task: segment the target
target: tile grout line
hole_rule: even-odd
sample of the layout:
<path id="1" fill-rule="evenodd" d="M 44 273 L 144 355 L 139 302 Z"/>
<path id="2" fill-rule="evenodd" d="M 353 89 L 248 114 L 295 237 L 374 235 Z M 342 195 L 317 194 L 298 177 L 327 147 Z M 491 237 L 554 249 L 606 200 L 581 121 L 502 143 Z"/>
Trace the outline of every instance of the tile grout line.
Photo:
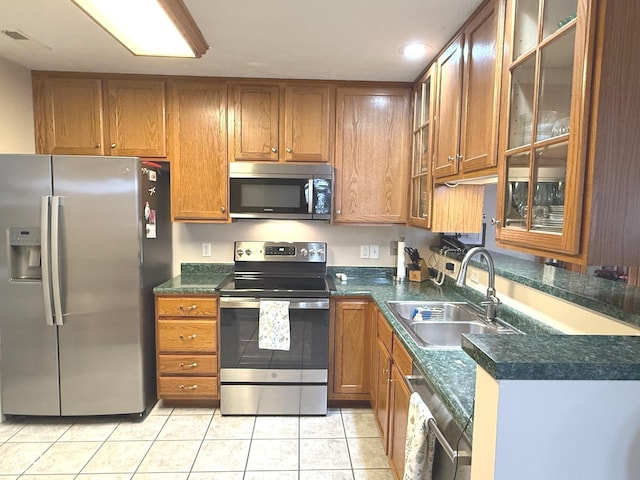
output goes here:
<path id="1" fill-rule="evenodd" d="M 203 445 L 212 422 L 215 414 L 216 409 L 214 408 L 213 412 L 210 417 L 209 421 L 205 430 L 199 447 L 194 458 L 188 473 L 187 474 L 187 480 L 189 476 L 190 477 L 196 462 L 199 454 L 202 449 Z"/>

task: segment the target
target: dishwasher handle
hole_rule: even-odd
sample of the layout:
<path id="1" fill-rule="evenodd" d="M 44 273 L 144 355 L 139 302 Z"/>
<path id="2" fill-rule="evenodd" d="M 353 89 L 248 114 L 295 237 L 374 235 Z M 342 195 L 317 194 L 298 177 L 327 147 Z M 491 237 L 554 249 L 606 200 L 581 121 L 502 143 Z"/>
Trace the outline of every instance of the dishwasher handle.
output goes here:
<path id="1" fill-rule="evenodd" d="M 430 418 L 428 421 L 429 428 L 433 431 L 444 451 L 451 461 L 456 463 L 459 465 L 471 465 L 471 452 L 464 450 L 457 450 L 452 447 L 440 429 L 439 429 L 435 418 Z M 404 377 L 405 383 L 411 392 L 415 394 L 416 390 L 410 380 L 423 380 L 423 377 L 416 375 L 407 375 Z"/>

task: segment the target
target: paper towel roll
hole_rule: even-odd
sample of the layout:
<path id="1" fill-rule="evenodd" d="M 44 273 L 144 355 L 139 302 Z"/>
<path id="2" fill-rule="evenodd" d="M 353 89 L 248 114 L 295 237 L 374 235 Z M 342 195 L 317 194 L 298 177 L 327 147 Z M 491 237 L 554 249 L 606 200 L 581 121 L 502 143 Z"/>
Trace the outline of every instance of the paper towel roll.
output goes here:
<path id="1" fill-rule="evenodd" d="M 396 277 L 399 278 L 406 278 L 405 253 L 405 241 L 399 241 L 398 244 L 397 268 Z"/>

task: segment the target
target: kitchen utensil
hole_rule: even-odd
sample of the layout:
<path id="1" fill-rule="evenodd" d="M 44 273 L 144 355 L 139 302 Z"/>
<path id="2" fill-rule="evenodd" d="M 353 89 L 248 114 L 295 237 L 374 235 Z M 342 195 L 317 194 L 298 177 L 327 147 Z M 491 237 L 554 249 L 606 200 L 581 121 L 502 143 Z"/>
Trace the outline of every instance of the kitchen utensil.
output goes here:
<path id="1" fill-rule="evenodd" d="M 409 256 L 413 269 L 420 269 L 419 264 L 420 258 L 421 258 L 418 250 L 412 247 L 405 247 L 404 249 L 405 253 Z"/>

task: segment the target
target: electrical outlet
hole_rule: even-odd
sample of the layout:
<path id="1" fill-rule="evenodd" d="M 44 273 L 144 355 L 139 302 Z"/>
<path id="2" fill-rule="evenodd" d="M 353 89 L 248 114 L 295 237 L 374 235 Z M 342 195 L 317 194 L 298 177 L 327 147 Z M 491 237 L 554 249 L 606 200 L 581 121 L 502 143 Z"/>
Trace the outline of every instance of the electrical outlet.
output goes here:
<path id="1" fill-rule="evenodd" d="M 205 257 L 211 257 L 212 253 L 211 247 L 212 249 L 212 244 L 210 243 L 202 243 L 202 256 Z"/>
<path id="2" fill-rule="evenodd" d="M 397 240 L 393 240 L 391 241 L 390 242 L 390 256 L 396 256 L 398 253 L 398 242 Z"/>
<path id="3" fill-rule="evenodd" d="M 360 248 L 360 258 L 362 259 L 366 259 L 370 258 L 370 256 L 369 245 L 361 245 Z"/>
<path id="4" fill-rule="evenodd" d="M 370 244 L 369 247 L 369 258 L 374 259 L 378 259 L 379 257 L 379 245 L 375 244 Z"/>
<path id="5" fill-rule="evenodd" d="M 471 271 L 470 276 L 470 282 L 477 284 L 479 283 L 479 273 L 476 271 Z"/>

